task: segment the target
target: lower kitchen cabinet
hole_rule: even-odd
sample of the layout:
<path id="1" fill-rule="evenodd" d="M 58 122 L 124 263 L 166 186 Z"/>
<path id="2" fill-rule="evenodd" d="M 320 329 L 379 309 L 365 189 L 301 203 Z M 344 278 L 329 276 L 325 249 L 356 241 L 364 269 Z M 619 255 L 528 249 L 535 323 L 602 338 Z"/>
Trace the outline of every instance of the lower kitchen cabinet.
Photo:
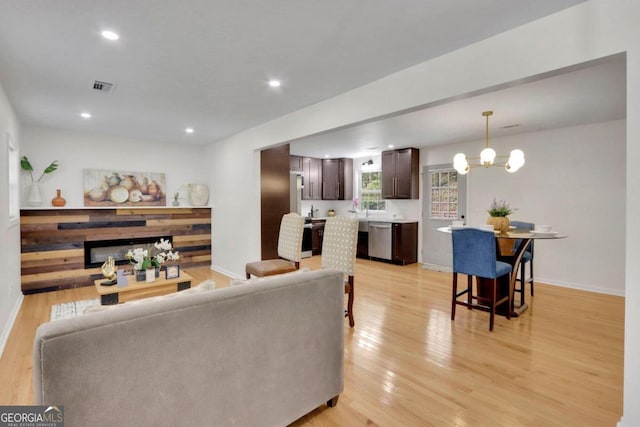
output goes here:
<path id="1" fill-rule="evenodd" d="M 312 220 L 312 255 L 320 255 L 322 251 L 323 237 L 325 225 L 325 220 Z"/>
<path id="2" fill-rule="evenodd" d="M 414 222 L 410 223 L 392 223 L 392 262 L 404 265 L 418 262 L 417 261 L 418 241 L 418 222 Z"/>
<path id="3" fill-rule="evenodd" d="M 356 256 L 359 258 L 363 258 L 368 259 L 369 257 L 368 253 L 369 235 L 368 231 L 359 231 L 358 234 L 357 247 L 357 251 Z"/>

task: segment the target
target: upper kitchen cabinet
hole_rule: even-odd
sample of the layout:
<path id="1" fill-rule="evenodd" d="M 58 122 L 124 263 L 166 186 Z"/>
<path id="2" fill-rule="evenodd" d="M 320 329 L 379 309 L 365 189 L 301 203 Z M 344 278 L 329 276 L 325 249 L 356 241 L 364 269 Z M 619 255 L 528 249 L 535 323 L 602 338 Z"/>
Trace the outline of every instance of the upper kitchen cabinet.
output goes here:
<path id="1" fill-rule="evenodd" d="M 322 200 L 351 200 L 353 197 L 353 159 L 341 158 L 339 159 L 322 159 L 322 175 L 323 179 L 322 196 Z"/>
<path id="2" fill-rule="evenodd" d="M 304 184 L 303 188 L 302 199 L 307 200 L 322 200 L 322 176 L 323 178 L 322 170 L 323 166 L 322 159 L 304 157 L 303 160 L 303 172 Z"/>
<path id="3" fill-rule="evenodd" d="M 303 172 L 303 157 L 301 156 L 291 155 L 289 156 L 290 162 L 290 171 L 293 172 Z"/>
<path id="4" fill-rule="evenodd" d="M 382 160 L 382 198 L 387 199 L 419 199 L 419 149 L 413 148 L 384 151 L 381 156 Z"/>

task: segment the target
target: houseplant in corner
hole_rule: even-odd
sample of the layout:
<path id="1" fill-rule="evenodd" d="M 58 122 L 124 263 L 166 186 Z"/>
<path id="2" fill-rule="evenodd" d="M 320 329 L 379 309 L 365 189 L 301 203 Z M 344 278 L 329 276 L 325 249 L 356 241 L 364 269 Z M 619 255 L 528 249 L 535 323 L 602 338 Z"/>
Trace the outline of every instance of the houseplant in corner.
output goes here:
<path id="1" fill-rule="evenodd" d="M 503 200 L 498 201 L 494 198 L 492 203 L 490 207 L 487 211 L 490 215 L 486 223 L 494 226 L 494 230 L 505 232 L 509 230 L 510 222 L 508 216 L 514 211 L 510 207 L 508 203 Z"/>
<path id="2" fill-rule="evenodd" d="M 23 156 L 20 161 L 21 165 L 21 168 L 29 173 L 31 180 L 31 185 L 29 191 L 27 202 L 30 206 L 40 206 L 42 203 L 42 199 L 40 189 L 40 182 L 43 177 L 47 174 L 54 172 L 58 167 L 57 160 L 55 160 L 45 169 L 37 180 L 34 179 L 33 172 L 34 170 L 27 156 Z"/>

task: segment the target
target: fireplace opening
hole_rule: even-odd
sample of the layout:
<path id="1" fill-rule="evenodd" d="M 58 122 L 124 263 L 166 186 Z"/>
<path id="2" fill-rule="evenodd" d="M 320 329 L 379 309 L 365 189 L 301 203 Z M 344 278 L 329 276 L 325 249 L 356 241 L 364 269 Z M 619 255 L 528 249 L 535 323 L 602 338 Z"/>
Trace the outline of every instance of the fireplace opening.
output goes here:
<path id="1" fill-rule="evenodd" d="M 128 264 L 129 262 L 126 255 L 129 250 L 139 247 L 149 250 L 153 249 L 153 244 L 161 239 L 167 240 L 173 244 L 172 240 L 172 236 L 156 236 L 154 237 L 135 238 L 110 240 L 88 241 L 84 241 L 84 262 L 85 268 L 99 267 L 107 260 L 109 256 L 113 257 L 116 265 Z"/>

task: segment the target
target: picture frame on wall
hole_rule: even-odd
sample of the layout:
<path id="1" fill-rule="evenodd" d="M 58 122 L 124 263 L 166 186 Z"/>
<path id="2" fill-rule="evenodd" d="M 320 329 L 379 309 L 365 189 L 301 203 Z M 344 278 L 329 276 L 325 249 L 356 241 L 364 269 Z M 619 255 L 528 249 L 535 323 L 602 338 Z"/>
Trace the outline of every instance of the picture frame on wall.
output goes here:
<path id="1" fill-rule="evenodd" d="M 100 169 L 83 169 L 83 192 L 84 206 L 166 206 L 166 196 L 165 173 L 104 170 Z"/>
<path id="2" fill-rule="evenodd" d="M 165 268 L 165 278 L 168 279 L 174 279 L 179 277 L 180 275 L 180 269 L 179 265 L 170 265 Z"/>

